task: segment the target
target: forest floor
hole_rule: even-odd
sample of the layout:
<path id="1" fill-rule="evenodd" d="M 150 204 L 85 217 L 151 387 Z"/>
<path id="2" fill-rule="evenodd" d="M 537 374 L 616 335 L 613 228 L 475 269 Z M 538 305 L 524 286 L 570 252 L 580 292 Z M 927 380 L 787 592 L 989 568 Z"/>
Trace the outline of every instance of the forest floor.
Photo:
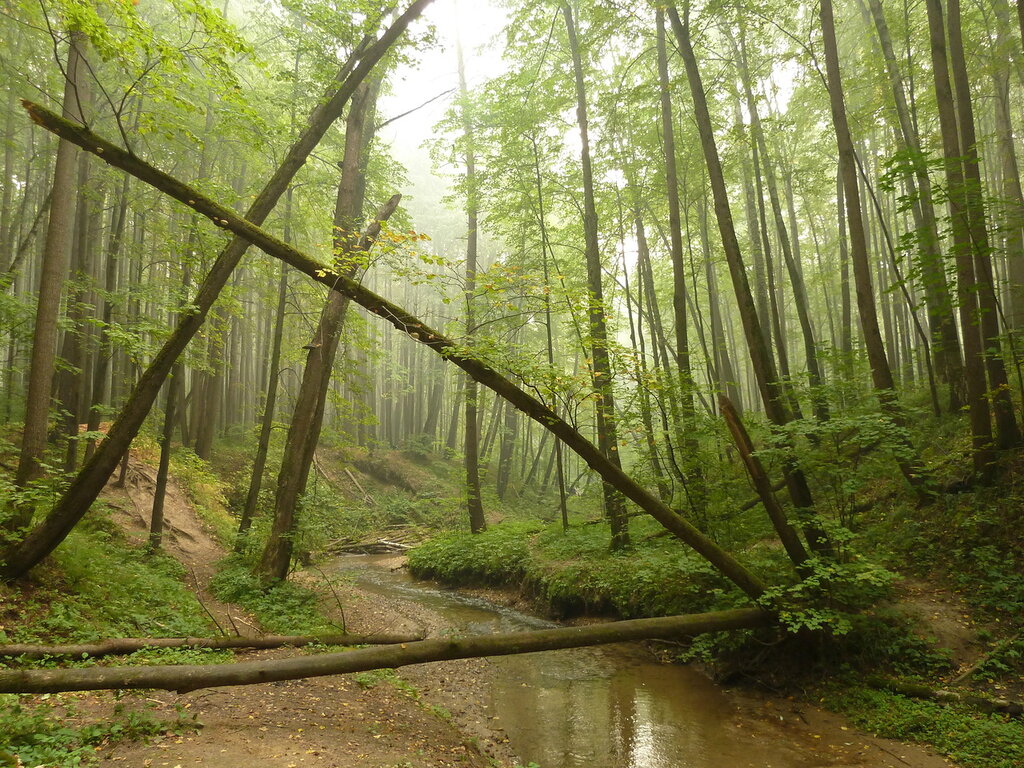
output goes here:
<path id="1" fill-rule="evenodd" d="M 129 706 L 149 706 L 165 717 L 195 716 L 203 727 L 197 732 L 168 735 L 147 744 L 122 742 L 99 751 L 101 766 L 178 766 L 207 765 L 228 768 L 323 766 L 375 768 L 514 765 L 515 757 L 488 709 L 489 678 L 496 670 L 486 659 L 403 668 L 400 675 L 350 675 L 240 687 L 215 688 L 181 695 L 155 691 L 128 698 Z M 734 692 L 732 717 L 725 728 L 791 746 L 800 766 L 943 768 L 951 764 L 925 748 L 856 732 L 842 717 L 792 699 Z M 217 601 L 208 589 L 217 561 L 227 554 L 201 522 L 183 490 L 172 482 L 166 502 L 165 549 L 184 565 L 205 608 L 228 632 L 258 633 L 255 620 L 237 606 Z M 445 629 L 439 616 L 415 602 L 364 593 L 356 586 L 344 587 L 346 628 L 358 632 L 421 630 L 433 634 Z M 135 541 L 144 539 L 154 483 L 154 471 L 144 463 L 132 462 L 125 489 L 107 488 L 106 500 L 118 509 L 116 519 Z M 119 700 L 113 694 L 84 695 L 77 708 L 85 715 L 101 719 Z M 297 651 L 276 650 L 237 654 L 248 659 L 280 657 Z M 493 590 L 490 597 L 507 603 L 513 596 Z M 318 577 L 306 572 L 296 577 L 311 582 Z"/>

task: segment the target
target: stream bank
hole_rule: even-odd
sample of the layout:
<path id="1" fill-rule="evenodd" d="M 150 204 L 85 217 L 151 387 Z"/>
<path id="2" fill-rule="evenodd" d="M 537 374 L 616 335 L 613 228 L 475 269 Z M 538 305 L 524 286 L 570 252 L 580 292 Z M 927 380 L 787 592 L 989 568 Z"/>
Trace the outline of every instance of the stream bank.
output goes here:
<path id="1" fill-rule="evenodd" d="M 618 645 L 403 668 L 400 675 L 418 688 L 427 701 L 450 709 L 454 725 L 471 736 L 486 754 L 503 761 L 533 762 L 545 768 L 635 768 L 767 766 L 778 768 L 810 768 L 814 766 L 907 766 L 937 768 L 951 764 L 923 748 L 857 733 L 841 717 L 794 700 L 723 689 L 692 667 L 661 663 L 647 647 L 637 644 Z M 386 611 L 400 610 L 406 623 L 391 629 L 476 633 L 516 631 L 554 626 L 551 622 L 507 606 L 514 594 L 490 589 L 467 594 L 413 579 L 402 567 L 405 558 L 392 556 L 349 556 L 334 559 L 326 569 L 347 575 L 352 594 L 361 594 Z"/>

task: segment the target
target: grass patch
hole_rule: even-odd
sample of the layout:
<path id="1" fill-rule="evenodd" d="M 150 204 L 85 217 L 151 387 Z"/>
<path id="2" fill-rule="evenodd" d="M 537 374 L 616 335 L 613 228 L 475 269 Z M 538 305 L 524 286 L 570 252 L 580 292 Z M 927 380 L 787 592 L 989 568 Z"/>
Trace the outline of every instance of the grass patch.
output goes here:
<path id="1" fill-rule="evenodd" d="M 250 565 L 241 557 L 232 556 L 221 562 L 221 569 L 211 582 L 211 588 L 218 599 L 240 605 L 252 613 L 266 632 L 277 634 L 314 634 L 337 632 L 341 629 L 322 614 L 319 605 L 320 596 L 314 591 L 292 582 L 277 582 L 268 587 L 252 574 Z"/>
<path id="2" fill-rule="evenodd" d="M 729 607 L 745 602 L 735 589 L 703 560 L 671 538 L 644 538 L 641 525 L 635 525 L 636 548 L 624 553 L 608 552 L 609 532 L 604 524 L 575 525 L 565 532 L 560 526 L 525 522 L 505 522 L 478 535 L 460 533 L 438 536 L 409 552 L 410 571 L 418 577 L 459 584 L 520 585 L 559 614 L 610 613 L 626 618 L 672 615 Z"/>
<path id="3" fill-rule="evenodd" d="M 828 708 L 845 713 L 855 725 L 883 737 L 930 744 L 958 764 L 975 768 L 1015 768 L 1024 764 L 1024 725 L 1003 715 L 980 713 L 969 708 L 913 699 L 893 693 L 866 688 L 851 682 L 848 686 L 828 689 L 822 701 Z"/>

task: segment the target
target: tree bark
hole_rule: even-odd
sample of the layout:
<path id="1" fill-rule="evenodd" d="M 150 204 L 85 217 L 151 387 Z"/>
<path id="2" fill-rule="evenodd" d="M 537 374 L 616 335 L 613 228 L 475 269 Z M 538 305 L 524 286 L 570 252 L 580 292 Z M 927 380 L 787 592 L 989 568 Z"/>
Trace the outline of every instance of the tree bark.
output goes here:
<path id="1" fill-rule="evenodd" d="M 583 223 L 587 272 L 589 331 L 592 363 L 590 367 L 594 389 L 597 397 L 595 410 L 599 447 L 611 463 L 620 465 L 615 407 L 605 314 L 607 310 L 604 298 L 598 225 L 589 137 L 589 124 L 583 68 L 573 10 L 566 1 L 561 6 L 565 21 L 569 48 L 573 66 L 576 102 L 576 114 L 581 143 L 580 154 L 584 196 Z M 628 518 L 623 500 L 611 484 L 603 484 L 605 509 L 611 528 L 611 550 L 622 550 L 630 545 Z"/>

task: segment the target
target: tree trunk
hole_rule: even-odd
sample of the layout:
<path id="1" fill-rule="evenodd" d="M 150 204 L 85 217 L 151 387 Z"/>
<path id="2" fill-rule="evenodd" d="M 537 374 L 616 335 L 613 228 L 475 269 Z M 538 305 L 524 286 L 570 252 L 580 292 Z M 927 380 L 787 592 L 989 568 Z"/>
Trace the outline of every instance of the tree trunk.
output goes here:
<path id="1" fill-rule="evenodd" d="M 688 495 L 695 513 L 703 516 L 706 506 L 706 493 L 703 473 L 700 461 L 696 427 L 696 416 L 693 399 L 694 382 L 690 360 L 688 336 L 686 278 L 683 255 L 681 211 L 676 162 L 676 153 L 665 30 L 664 11 L 659 7 L 656 12 L 658 65 L 661 121 L 665 168 L 671 257 L 673 277 L 673 309 L 681 418 L 681 428 L 686 441 L 681 447 L 686 453 L 685 470 L 688 480 Z"/>
<path id="2" fill-rule="evenodd" d="M 461 43 L 457 48 L 459 84 L 462 103 L 460 109 L 466 143 L 465 163 L 467 234 L 465 277 L 465 322 L 467 339 L 471 340 L 476 329 L 474 316 L 479 236 L 479 211 L 473 125 L 468 103 L 469 99 L 462 53 Z M 475 534 L 486 530 L 486 521 L 482 504 L 479 464 L 480 460 L 480 434 L 479 389 L 476 381 L 469 376 L 464 383 L 464 464 L 467 511 L 471 532 Z"/>
<path id="3" fill-rule="evenodd" d="M 42 258 L 25 408 L 24 428 L 16 481 L 17 487 L 23 487 L 41 475 L 40 463 L 46 443 L 57 346 L 61 297 L 74 224 L 75 183 L 77 151 L 71 142 L 59 140 L 54 168 L 49 220 Z M 83 103 L 88 98 L 86 81 L 82 70 L 85 66 L 82 50 L 85 44 L 83 34 L 74 31 L 70 38 L 63 99 L 63 116 L 70 120 L 84 124 Z M 8 530 L 15 531 L 29 524 L 32 517 L 32 506 L 26 504 L 19 508 L 7 523 Z"/>
<path id="4" fill-rule="evenodd" d="M 771 624 L 771 615 L 755 607 L 713 613 L 621 621 L 588 626 L 474 636 L 456 639 L 443 638 L 329 654 L 305 655 L 285 659 L 252 661 L 209 665 L 177 665 L 64 669 L 0 670 L 0 693 L 50 693 L 63 691 L 121 689 L 163 689 L 182 693 L 215 686 L 243 685 L 339 674 L 439 661 L 518 654 L 656 638 L 689 637 L 705 633 L 762 627 Z"/>
<path id="5" fill-rule="evenodd" d="M 604 299 L 598 225 L 589 140 L 589 125 L 582 63 L 573 11 L 568 3 L 562 3 L 575 82 L 576 114 L 581 143 L 581 163 L 584 192 L 583 222 L 587 271 L 589 328 L 592 361 L 591 370 L 593 385 L 597 398 L 595 409 L 599 447 L 612 464 L 620 465 L 615 408 L 605 314 L 607 310 Z M 628 520 L 623 499 L 609 483 L 603 485 L 606 514 L 611 528 L 611 550 L 622 550 L 630 545 Z"/>

